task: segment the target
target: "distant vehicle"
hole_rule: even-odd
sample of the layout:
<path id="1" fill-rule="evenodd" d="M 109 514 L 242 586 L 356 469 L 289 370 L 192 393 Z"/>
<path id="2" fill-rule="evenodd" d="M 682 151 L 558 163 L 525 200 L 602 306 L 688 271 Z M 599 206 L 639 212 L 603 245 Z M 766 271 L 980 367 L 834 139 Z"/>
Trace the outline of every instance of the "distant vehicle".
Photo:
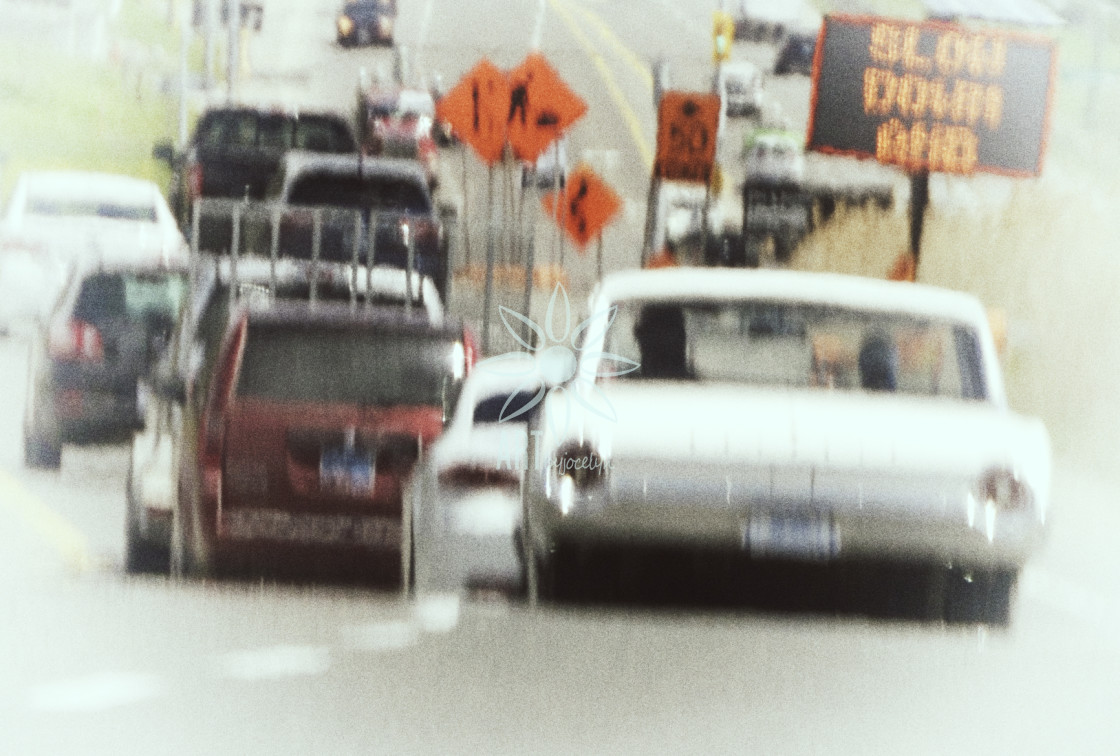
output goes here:
<path id="1" fill-rule="evenodd" d="M 0 225 L 0 332 L 18 321 L 45 317 L 59 293 L 72 264 L 105 258 L 169 264 L 186 256 L 185 243 L 166 202 L 153 182 L 121 175 L 73 171 L 39 171 L 20 174 Z"/>
<path id="2" fill-rule="evenodd" d="M 320 249 L 323 260 L 351 261 L 357 243 L 362 261 L 372 255 L 374 265 L 406 268 L 412 245 L 414 270 L 433 279 L 442 297 L 446 297 L 449 274 L 448 251 L 449 238 L 444 230 L 443 219 L 453 213 L 450 207 L 434 205 L 424 170 L 414 161 L 390 158 L 365 158 L 359 155 L 337 156 L 292 153 L 286 158 L 267 195 L 271 206 L 287 213 L 279 239 L 283 255 L 309 259 L 314 252 L 313 210 L 319 208 L 329 215 L 323 222 Z M 263 254 L 268 252 L 263 237 L 256 246 Z M 360 238 L 354 238 L 356 226 L 360 231 Z"/>
<path id="3" fill-rule="evenodd" d="M 764 84 L 762 71 L 754 64 L 745 60 L 738 60 L 723 63 L 719 68 L 716 78 L 716 91 L 720 95 L 722 114 L 727 117 L 748 116 L 756 117 L 761 115 L 763 109 L 764 93 Z"/>
<path id="4" fill-rule="evenodd" d="M 147 398 L 143 429 L 134 435 L 126 486 L 126 563 L 129 571 L 168 571 L 172 515 L 177 494 L 177 472 L 174 466 L 179 444 L 194 437 L 203 407 L 201 400 L 213 374 L 221 337 L 239 303 L 254 302 L 264 305 L 285 299 L 350 302 L 365 308 L 372 306 L 406 309 L 410 293 L 417 316 L 436 326 L 444 321 L 444 309 L 432 281 L 414 274 L 411 293 L 405 285 L 405 272 L 394 268 L 370 268 L 324 263 L 314 266 L 302 260 L 242 258 L 234 265 L 231 259 L 199 261 L 191 288 L 191 295 L 182 309 L 169 344 L 157 366 L 143 379 L 143 393 Z M 182 387 L 182 395 L 152 390 L 156 384 Z"/>
<path id="5" fill-rule="evenodd" d="M 778 53 L 774 67 L 774 74 L 783 75 L 794 73 L 806 75 L 811 75 L 817 39 L 816 33 L 799 33 L 791 33 L 786 39 Z"/>
<path id="6" fill-rule="evenodd" d="M 819 28 L 823 15 L 807 0 L 782 0 L 782 2 L 758 2 L 758 0 L 735 0 L 729 9 L 735 25 L 735 39 L 743 41 L 751 41 L 765 43 L 777 43 L 792 30 L 808 30 Z"/>
<path id="7" fill-rule="evenodd" d="M 410 540 L 402 522 L 402 493 L 416 461 L 439 435 L 452 413 L 462 380 L 473 364 L 473 342 L 462 326 L 451 322 L 434 326 L 426 317 L 397 310 L 353 308 L 343 303 L 284 302 L 261 308 L 238 308 L 224 331 L 205 394 L 187 398 L 193 420 L 184 424 L 177 451 L 179 481 L 172 519 L 171 571 L 200 576 L 243 571 L 301 577 L 351 577 L 399 588 L 411 558 Z M 182 398 L 187 387 L 168 381 L 160 383 L 163 393 Z"/>
<path id="8" fill-rule="evenodd" d="M 369 155 L 417 160 L 423 166 L 430 187 L 435 188 L 439 182 L 439 154 L 436 142 L 436 132 L 441 128 L 435 122 L 435 101 L 428 91 L 415 89 L 402 89 L 387 91 L 374 90 L 359 94 L 359 131 L 362 151 Z"/>
<path id="9" fill-rule="evenodd" d="M 568 161 L 567 136 L 561 136 L 547 147 L 538 157 L 535 164 L 522 162 L 521 167 L 521 186 L 526 188 L 532 185 L 539 189 L 550 190 L 557 186 L 561 189 L 565 188 L 568 169 Z"/>
<path id="10" fill-rule="evenodd" d="M 396 0 L 348 0 L 339 12 L 336 19 L 337 41 L 340 46 L 364 46 L 376 43 L 386 45 L 393 45 L 395 21 L 397 13 Z"/>
<path id="11" fill-rule="evenodd" d="M 780 263 L 788 261 L 800 240 L 812 230 L 817 220 L 828 222 L 838 206 L 891 208 L 894 204 L 897 179 L 890 170 L 871 161 L 853 161 L 833 156 L 804 152 L 802 135 L 787 131 L 759 130 L 748 135 L 744 147 L 745 178 L 742 188 L 743 217 L 742 232 L 745 259 L 757 265 L 758 255 L 757 244 L 767 238 L 773 239 L 775 260 Z"/>
<path id="12" fill-rule="evenodd" d="M 211 107 L 200 117 L 194 134 L 184 150 L 177 153 L 169 142 L 156 145 L 152 154 L 171 165 L 173 174 L 169 200 L 182 229 L 190 231 L 192 203 L 199 198 L 229 198 L 258 200 L 263 198 L 268 184 L 289 151 L 298 150 L 332 154 L 357 152 L 357 144 L 347 119 L 336 113 L 289 110 L 232 105 Z M 229 248 L 229 229 L 204 227 L 200 230 L 203 249 Z"/>
<path id="13" fill-rule="evenodd" d="M 141 423 L 144 407 L 137 379 L 144 376 L 168 339 L 186 289 L 185 266 L 170 269 L 158 263 L 138 264 L 129 262 L 75 266 L 65 289 L 33 344 L 29 388 L 24 421 L 24 461 L 31 467 L 54 468 L 60 467 L 63 443 L 105 441 L 131 431 Z"/>
<path id="14" fill-rule="evenodd" d="M 481 367 L 466 379 L 452 422 L 417 468 L 409 494 L 414 550 L 414 588 L 417 593 L 457 592 L 467 590 L 493 590 L 516 594 L 522 591 L 522 567 L 517 542 L 521 519 L 520 483 L 527 463 L 528 424 L 545 388 L 542 382 L 528 377 L 498 375 Z"/>
<path id="15" fill-rule="evenodd" d="M 639 580 L 647 559 L 676 554 L 721 554 L 749 569 L 795 566 L 886 575 L 922 574 L 921 588 L 902 597 L 949 621 L 1007 624 L 1017 575 L 1040 544 L 1049 507 L 1052 455 L 1043 423 L 1010 411 L 986 311 L 971 295 L 917 284 L 776 270 L 674 269 L 617 273 L 605 278 L 593 299 L 592 312 L 616 312 L 610 326 L 582 347 L 577 376 L 602 375 L 583 398 L 612 408 L 614 418 L 586 411 L 564 431 L 539 420 L 556 415 L 565 396 L 551 393 L 538 410 L 524 490 L 526 560 L 530 597 L 565 596 L 573 583 L 610 588 L 629 575 Z M 639 363 L 637 370 L 619 376 L 611 354 Z M 890 578 L 866 588 L 891 592 Z"/>

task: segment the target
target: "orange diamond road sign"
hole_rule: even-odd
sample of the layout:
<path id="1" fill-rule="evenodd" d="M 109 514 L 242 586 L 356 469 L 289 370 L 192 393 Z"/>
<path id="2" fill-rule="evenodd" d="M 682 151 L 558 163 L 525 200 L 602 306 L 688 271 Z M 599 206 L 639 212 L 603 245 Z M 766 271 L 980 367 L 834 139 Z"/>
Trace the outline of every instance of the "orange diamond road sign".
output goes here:
<path id="1" fill-rule="evenodd" d="M 686 181 L 705 184 L 709 182 L 715 157 L 720 105 L 719 95 L 666 90 L 662 96 L 658 113 L 657 150 L 654 168 L 655 174 L 666 180 Z"/>
<path id="2" fill-rule="evenodd" d="M 436 107 L 436 119 L 448 122 L 459 138 L 471 146 L 483 161 L 491 165 L 501 160 L 506 138 L 506 124 L 510 107 L 510 89 L 505 73 L 483 57 L 441 100 Z"/>
<path id="3" fill-rule="evenodd" d="M 526 162 L 535 162 L 542 152 L 570 126 L 587 112 L 587 105 L 581 97 L 568 87 L 556 71 L 540 53 L 530 53 L 524 61 L 509 73 L 509 101 L 507 119 L 509 141 L 516 157 Z"/>
<path id="4" fill-rule="evenodd" d="M 586 165 L 580 165 L 568 176 L 565 189 L 561 194 L 561 202 L 557 205 L 555 192 L 549 192 L 541 199 L 545 212 L 552 217 L 562 226 L 581 252 L 595 238 L 599 236 L 605 226 L 611 222 L 622 206 L 622 199 Z"/>

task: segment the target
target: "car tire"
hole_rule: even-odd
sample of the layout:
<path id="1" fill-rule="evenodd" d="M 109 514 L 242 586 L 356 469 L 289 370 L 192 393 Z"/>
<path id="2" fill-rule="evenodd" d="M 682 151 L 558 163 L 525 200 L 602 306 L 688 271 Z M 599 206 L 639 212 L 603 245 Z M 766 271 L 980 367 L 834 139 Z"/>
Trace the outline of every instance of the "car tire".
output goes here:
<path id="1" fill-rule="evenodd" d="M 183 528 L 181 507 L 175 506 L 172 517 L 171 540 L 169 555 L 169 573 L 176 578 L 208 579 L 217 577 L 217 570 L 212 560 L 202 557 L 195 553 L 186 541 L 185 533 Z"/>
<path id="2" fill-rule="evenodd" d="M 1007 627 L 1010 623 L 1013 594 L 1018 575 L 1016 570 L 1003 569 L 986 571 L 951 570 L 947 580 L 944 613 L 945 622 L 955 624 L 983 624 L 995 627 Z"/>
<path id="3" fill-rule="evenodd" d="M 130 457 L 126 483 L 125 564 L 126 571 L 130 574 L 149 573 L 168 574 L 170 570 L 170 555 L 168 549 L 152 543 L 144 538 L 139 526 L 139 517 L 134 489 L 134 464 Z"/>
<path id="4" fill-rule="evenodd" d="M 59 469 L 61 465 L 62 441 L 56 436 L 38 433 L 33 430 L 25 429 L 24 434 L 24 461 L 27 467 L 42 469 Z"/>

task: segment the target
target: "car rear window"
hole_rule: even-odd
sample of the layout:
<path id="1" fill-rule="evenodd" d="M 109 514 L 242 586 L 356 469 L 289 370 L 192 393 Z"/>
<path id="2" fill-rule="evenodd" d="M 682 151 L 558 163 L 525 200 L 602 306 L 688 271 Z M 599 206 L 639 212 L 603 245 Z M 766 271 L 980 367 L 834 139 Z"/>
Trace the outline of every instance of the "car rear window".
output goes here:
<path id="1" fill-rule="evenodd" d="M 352 137 L 343 124 L 333 119 L 321 116 L 307 115 L 298 118 L 282 114 L 261 114 L 250 112 L 211 112 L 199 126 L 198 143 L 204 147 L 213 148 L 237 147 L 244 148 L 272 148 L 280 150 L 298 149 L 329 153 L 351 152 L 357 149 Z"/>
<path id="2" fill-rule="evenodd" d="M 309 325 L 251 324 L 248 331 L 237 388 L 239 395 L 281 401 L 376 406 L 422 405 L 442 406 L 456 394 L 462 371 L 462 345 L 444 336 L 406 334 L 361 328 L 346 328 Z"/>
<path id="3" fill-rule="evenodd" d="M 82 282 L 72 315 L 74 319 L 92 323 L 96 323 L 115 318 L 125 318 L 135 320 L 155 318 L 168 320 L 176 316 L 188 288 L 185 275 L 171 272 L 153 271 L 149 272 L 99 272 L 86 277 Z"/>
<path id="4" fill-rule="evenodd" d="M 431 211 L 430 199 L 423 185 L 406 179 L 312 174 L 296 179 L 289 196 L 289 203 L 295 205 L 342 207 L 353 209 L 373 209 L 425 214 Z"/>
<path id="5" fill-rule="evenodd" d="M 637 361 L 642 366 L 624 379 L 668 379 L 826 390 L 872 391 L 963 399 L 985 399 L 987 394 L 977 333 L 962 324 L 901 314 L 782 302 L 755 301 L 730 303 L 622 302 L 610 332 L 606 351 Z"/>

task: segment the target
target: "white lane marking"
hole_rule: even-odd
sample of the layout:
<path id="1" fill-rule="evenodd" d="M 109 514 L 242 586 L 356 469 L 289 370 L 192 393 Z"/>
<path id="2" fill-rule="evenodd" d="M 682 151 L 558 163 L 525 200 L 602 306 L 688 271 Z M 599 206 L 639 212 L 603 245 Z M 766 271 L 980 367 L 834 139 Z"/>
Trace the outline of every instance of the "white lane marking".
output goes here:
<path id="1" fill-rule="evenodd" d="M 28 704 L 33 710 L 61 712 L 66 711 L 82 712 L 99 711 L 134 703 L 154 697 L 162 691 L 162 683 L 156 675 L 122 672 L 111 672 L 90 676 L 36 685 L 31 689 Z"/>
<path id="2" fill-rule="evenodd" d="M 418 597 L 413 608 L 414 620 L 425 633 L 446 633 L 456 628 L 460 617 L 461 600 L 459 594 L 431 594 Z"/>
<path id="3" fill-rule="evenodd" d="M 361 625 L 342 628 L 342 634 L 346 645 L 358 651 L 381 652 L 400 650 L 417 644 L 419 640 L 419 630 L 411 622 L 403 620 L 374 622 Z"/>
<path id="4" fill-rule="evenodd" d="M 1036 600 L 1075 617 L 1079 620 L 1113 630 L 1120 625 L 1120 605 L 1106 597 L 1073 581 L 1060 577 L 1041 569 L 1028 569 L 1022 572 L 1019 581 L 1019 590 L 1022 596 Z"/>
<path id="5" fill-rule="evenodd" d="M 539 50 L 541 45 L 544 23 L 546 12 L 546 4 L 545 0 L 538 0 L 538 7 L 532 34 L 530 41 L 530 49 L 535 50 Z"/>
<path id="6" fill-rule="evenodd" d="M 426 0 L 422 14 L 421 22 L 417 36 L 416 45 L 416 51 L 422 50 L 425 44 L 433 12 L 434 0 Z"/>
<path id="7" fill-rule="evenodd" d="M 228 677 L 241 680 L 270 680 L 321 675 L 328 671 L 331 661 L 329 649 L 323 646 L 295 645 L 276 645 L 223 654 L 219 659 L 219 664 L 223 673 Z"/>

